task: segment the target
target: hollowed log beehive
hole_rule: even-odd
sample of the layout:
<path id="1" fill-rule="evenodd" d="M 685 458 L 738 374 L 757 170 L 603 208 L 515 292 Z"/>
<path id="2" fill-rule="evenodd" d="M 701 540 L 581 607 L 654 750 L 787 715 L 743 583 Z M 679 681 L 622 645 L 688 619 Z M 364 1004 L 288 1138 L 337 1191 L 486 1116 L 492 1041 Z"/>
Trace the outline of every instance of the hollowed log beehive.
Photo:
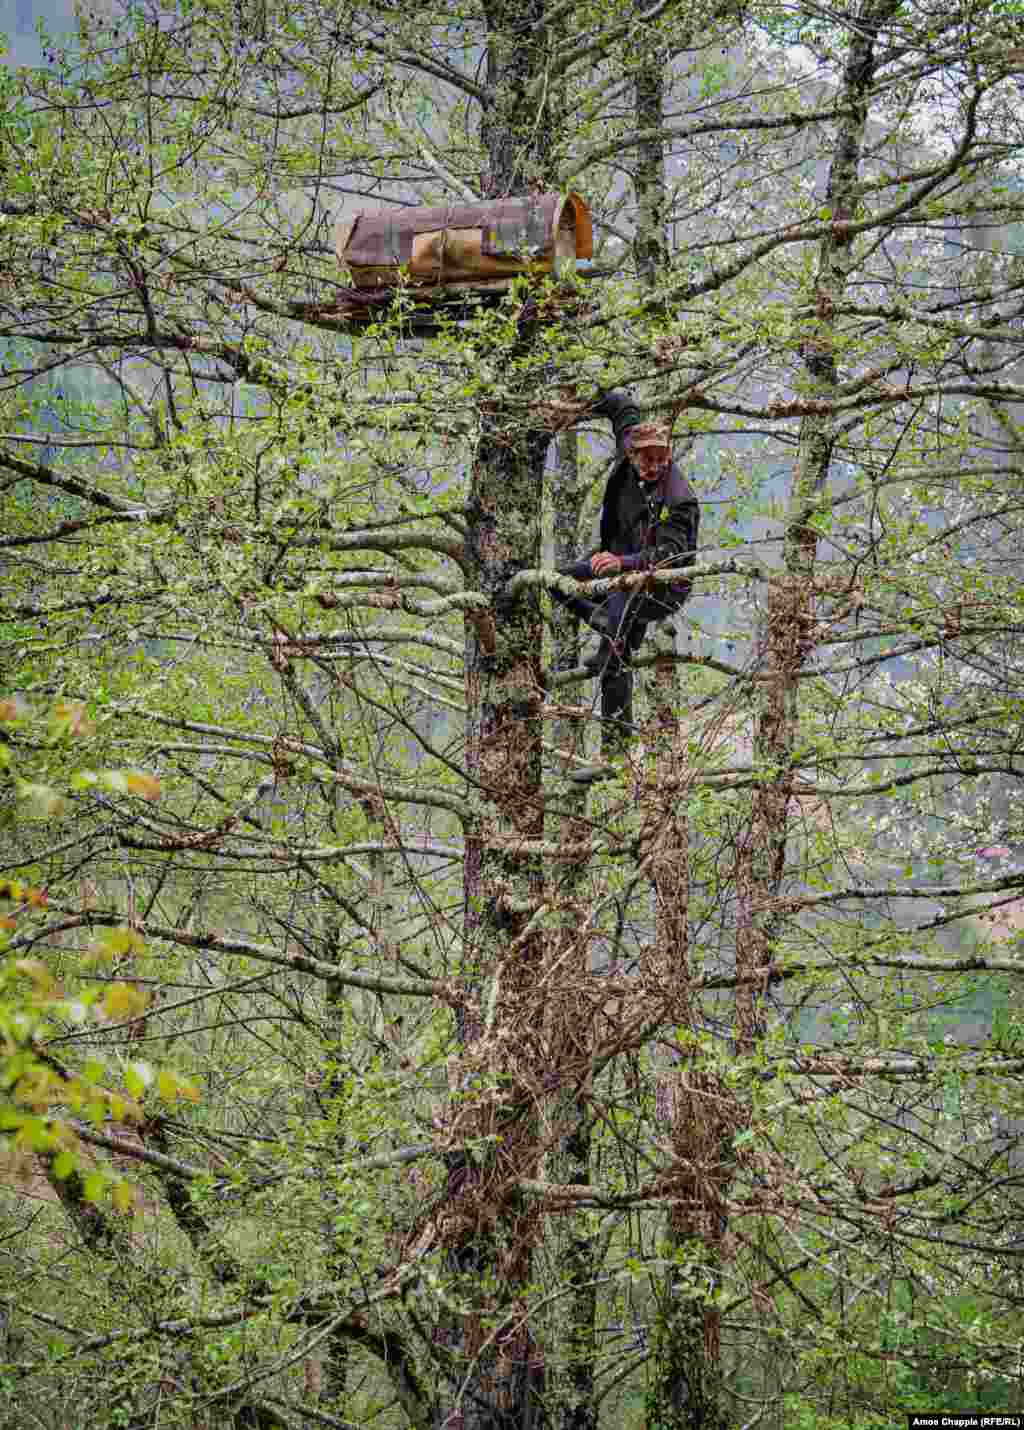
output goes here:
<path id="1" fill-rule="evenodd" d="M 591 217 L 585 202 L 576 194 L 547 193 L 476 203 L 424 208 L 398 208 L 354 215 L 338 224 L 336 243 L 338 258 L 350 271 L 356 289 L 390 289 L 402 283 L 421 290 L 455 287 L 504 288 L 517 275 L 575 270 L 575 259 L 590 259 L 593 249 Z"/>

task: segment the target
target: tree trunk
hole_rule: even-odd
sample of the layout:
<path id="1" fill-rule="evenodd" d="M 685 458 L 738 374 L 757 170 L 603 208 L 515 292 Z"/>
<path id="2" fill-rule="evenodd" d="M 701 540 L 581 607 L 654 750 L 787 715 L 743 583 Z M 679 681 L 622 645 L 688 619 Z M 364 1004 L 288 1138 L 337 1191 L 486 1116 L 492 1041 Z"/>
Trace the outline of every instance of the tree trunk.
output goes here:
<path id="1" fill-rule="evenodd" d="M 668 1128 L 670 1146 L 684 1171 L 674 1187 L 677 1200 L 667 1216 L 664 1254 L 676 1262 L 660 1285 L 654 1319 L 646 1400 L 647 1424 L 660 1430 L 715 1430 L 726 1423 L 719 1402 L 721 1381 L 718 1315 L 710 1301 L 716 1286 L 723 1225 L 721 1204 L 723 1122 L 718 1079 L 700 1063 L 673 1052 L 669 1068 L 659 1077 L 656 1092 L 658 1123 Z M 666 1002 L 666 1021 L 696 1034 L 697 1009 L 690 996 L 689 903 L 689 821 L 685 813 L 687 776 L 679 730 L 680 689 L 679 668 L 667 660 L 655 667 L 648 721 L 654 780 L 652 821 L 663 830 L 654 858 L 655 934 L 651 973 Z M 666 218 L 669 209 L 663 140 L 651 137 L 639 145 L 633 183 L 636 200 L 635 260 L 640 281 L 652 290 L 666 270 L 669 247 Z M 654 31 L 644 32 L 634 74 L 635 123 L 638 131 L 657 131 L 663 128 L 669 49 Z M 676 442 L 673 457 L 679 461 L 685 453 Z"/>
<path id="2" fill-rule="evenodd" d="M 548 1323 L 550 1346 L 546 1391 L 547 1423 L 555 1430 L 597 1430 L 594 1369 L 596 1352 L 596 1247 L 593 1232 L 587 1232 L 578 1213 L 569 1212 L 555 1217 L 550 1242 L 556 1284 L 566 1290 L 554 1301 Z M 571 995 L 566 999 L 553 1001 L 548 1018 L 552 1068 L 556 1084 L 546 1103 L 545 1140 L 549 1145 L 546 1180 L 577 1185 L 590 1183 L 591 1137 L 587 1091 L 578 1076 L 593 1043 L 589 1017 Z M 554 566 L 574 561 L 581 548 L 580 522 L 584 493 L 580 482 L 578 436 L 568 431 L 558 438 L 558 460 L 552 480 Z M 557 961 L 568 955 L 569 967 L 585 978 L 587 951 L 574 948 L 579 924 L 578 895 L 583 866 L 572 862 L 559 865 L 558 878 L 559 937 L 551 941 L 550 957 Z M 556 667 L 575 667 L 579 658 L 579 620 L 568 608 L 552 603 L 553 660 Z M 558 750 L 582 755 L 584 725 L 578 717 L 562 716 L 553 723 L 554 742 Z M 571 815 L 585 811 L 586 788 L 568 783 L 558 791 L 560 803 Z"/>
<path id="3" fill-rule="evenodd" d="M 701 1055 L 671 1050 L 669 1067 L 659 1078 L 656 1093 L 657 1123 L 669 1129 L 668 1139 L 675 1161 L 672 1190 L 674 1201 L 667 1218 L 664 1253 L 672 1264 L 660 1287 L 654 1321 L 646 1405 L 648 1424 L 661 1430 L 718 1430 L 728 1422 L 720 1402 L 721 1384 L 719 1317 L 714 1305 L 725 1225 L 723 1195 L 730 1175 L 729 1150 L 734 1122 L 729 1115 L 731 1101 L 714 1069 Z M 664 1022 L 696 1035 L 700 1031 L 697 1006 L 691 995 L 689 919 L 690 865 L 686 745 L 678 734 L 678 667 L 668 663 L 656 667 L 652 721 L 656 785 L 652 817 L 663 830 L 654 854 L 655 932 L 652 975 L 666 1002 Z"/>
<path id="4" fill-rule="evenodd" d="M 753 730 L 754 766 L 772 771 L 754 791 L 747 827 L 738 844 L 736 866 L 738 909 L 736 944 L 737 973 L 748 976 L 771 969 L 772 919 L 768 906 L 778 893 L 784 869 L 797 734 L 797 700 L 801 673 L 814 646 L 816 535 L 813 520 L 817 504 L 825 499 L 834 439 L 831 417 L 812 415 L 802 419 L 794 481 L 784 536 L 784 574 L 771 585 L 757 656 L 765 678 L 756 684 Z M 809 326 L 803 345 L 807 397 L 827 401 L 834 397 L 838 380 L 831 317 L 842 298 L 854 260 L 851 242 L 841 226 L 853 218 L 868 99 L 875 67 L 874 45 L 878 29 L 898 8 L 898 0 L 866 5 L 859 26 L 851 31 L 826 197 L 834 221 L 831 231 L 821 242 L 812 306 L 817 318 Z M 739 986 L 736 1003 L 737 1042 L 740 1053 L 751 1053 L 763 1029 L 756 980 Z"/>
<path id="5" fill-rule="evenodd" d="M 543 875 L 538 853 L 528 847 L 545 832 L 541 784 L 542 630 L 539 596 L 535 588 L 512 600 L 503 591 L 515 571 L 540 564 L 544 462 L 550 436 L 524 419 L 525 407 L 486 401 L 468 498 L 467 581 L 489 603 L 466 623 L 467 762 L 474 811 L 466 835 L 463 977 L 471 998 L 457 1020 L 459 1051 L 452 1068 L 453 1120 L 461 1135 L 485 1139 L 478 1152 L 457 1154 L 449 1163 L 443 1233 L 460 1311 L 445 1333 L 459 1387 L 440 1419 L 448 1430 L 528 1430 L 539 1423 L 543 1365 L 525 1305 L 541 1217 L 510 1185 L 519 1176 L 535 1175 L 539 1154 L 536 1092 L 546 1062 L 537 992 L 544 942 L 530 921 L 542 901 Z M 528 89 L 543 62 L 545 0 L 522 3 L 488 5 L 487 91 L 482 130 L 489 158 L 488 193 L 514 195 L 549 181 L 550 124 Z M 522 403 L 536 394 L 538 371 L 529 372 L 533 326 L 521 320 L 500 359 L 510 397 Z"/>
<path id="6" fill-rule="evenodd" d="M 343 1161 L 346 1149 L 345 1126 L 346 1070 L 341 1060 L 349 992 L 338 983 L 328 983 L 325 992 L 325 1025 L 330 1041 L 323 1079 L 317 1097 L 325 1124 L 325 1151 L 321 1171 L 324 1194 L 324 1224 L 323 1229 L 327 1278 L 332 1281 L 343 1280 L 347 1270 L 349 1233 L 336 1224 L 341 1210 L 329 1184 L 334 1168 Z M 348 1376 L 349 1344 L 343 1332 L 335 1331 L 328 1339 L 324 1355 L 319 1390 L 329 1406 L 343 1413 Z M 326 931 L 328 945 L 335 960 L 339 958 L 341 938 L 336 921 L 330 917 Z"/>

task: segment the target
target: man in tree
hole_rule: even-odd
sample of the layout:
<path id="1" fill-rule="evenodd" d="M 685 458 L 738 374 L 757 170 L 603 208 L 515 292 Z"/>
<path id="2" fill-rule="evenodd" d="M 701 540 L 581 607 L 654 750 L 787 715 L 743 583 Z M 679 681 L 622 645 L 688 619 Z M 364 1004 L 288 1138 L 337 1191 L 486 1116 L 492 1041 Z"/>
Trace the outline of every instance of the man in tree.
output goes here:
<path id="1" fill-rule="evenodd" d="M 558 568 L 560 573 L 581 581 L 658 568 L 677 568 L 694 562 L 700 510 L 696 496 L 673 460 L 668 429 L 657 422 L 646 422 L 628 393 L 612 390 L 584 410 L 611 420 L 617 444 L 616 459 L 603 495 L 599 548 L 577 561 Z M 611 592 L 600 602 L 554 590 L 550 594 L 602 635 L 599 648 L 584 664 L 590 674 L 600 677 L 606 753 L 615 736 L 627 737 L 632 714 L 632 674 L 629 662 L 642 643 L 648 624 L 668 618 L 681 608 L 690 593 L 690 582 L 685 581 Z M 595 779 L 598 767 L 588 767 L 572 776 L 578 780 Z M 584 414 L 576 405 L 572 420 Z"/>

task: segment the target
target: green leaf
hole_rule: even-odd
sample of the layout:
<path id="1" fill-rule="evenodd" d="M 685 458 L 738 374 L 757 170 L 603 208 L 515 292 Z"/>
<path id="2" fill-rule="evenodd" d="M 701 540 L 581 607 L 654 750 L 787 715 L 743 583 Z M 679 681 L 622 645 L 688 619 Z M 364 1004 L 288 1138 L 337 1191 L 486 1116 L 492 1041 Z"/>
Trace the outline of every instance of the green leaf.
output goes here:
<path id="1" fill-rule="evenodd" d="M 85 1177 L 83 1184 L 83 1196 L 86 1201 L 97 1205 L 102 1199 L 109 1179 L 103 1172 L 95 1171 Z"/>
<path id="2" fill-rule="evenodd" d="M 53 1174 L 59 1179 L 64 1180 L 75 1170 L 76 1160 L 73 1154 L 66 1149 L 54 1159 L 52 1165 Z"/>
<path id="3" fill-rule="evenodd" d="M 148 1086 L 152 1083 L 154 1076 L 154 1069 L 146 1062 L 137 1061 L 128 1065 L 124 1073 L 124 1080 L 125 1086 L 131 1095 L 137 1098 L 142 1096 Z"/>

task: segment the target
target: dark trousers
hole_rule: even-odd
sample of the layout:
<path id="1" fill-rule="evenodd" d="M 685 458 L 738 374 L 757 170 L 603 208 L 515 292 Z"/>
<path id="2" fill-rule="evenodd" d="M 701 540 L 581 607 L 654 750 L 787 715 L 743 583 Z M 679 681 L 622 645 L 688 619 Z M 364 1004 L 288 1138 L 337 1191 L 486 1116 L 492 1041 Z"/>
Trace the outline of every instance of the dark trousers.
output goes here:
<path id="1" fill-rule="evenodd" d="M 606 750 L 618 739 L 627 738 L 632 721 L 633 678 L 629 660 L 640 648 L 648 626 L 674 615 L 688 599 L 689 587 L 655 587 L 655 592 L 615 591 L 596 601 L 579 596 L 566 596 L 556 590 L 550 590 L 551 597 L 574 612 L 584 622 L 593 626 L 595 614 L 600 616 L 595 629 L 601 630 L 602 640 L 599 658 L 605 659 L 601 674 L 601 709 L 604 733 L 602 744 Z M 557 569 L 559 573 L 580 581 L 594 579 L 589 556 Z M 607 624 L 607 632 L 601 627 L 601 617 Z"/>

